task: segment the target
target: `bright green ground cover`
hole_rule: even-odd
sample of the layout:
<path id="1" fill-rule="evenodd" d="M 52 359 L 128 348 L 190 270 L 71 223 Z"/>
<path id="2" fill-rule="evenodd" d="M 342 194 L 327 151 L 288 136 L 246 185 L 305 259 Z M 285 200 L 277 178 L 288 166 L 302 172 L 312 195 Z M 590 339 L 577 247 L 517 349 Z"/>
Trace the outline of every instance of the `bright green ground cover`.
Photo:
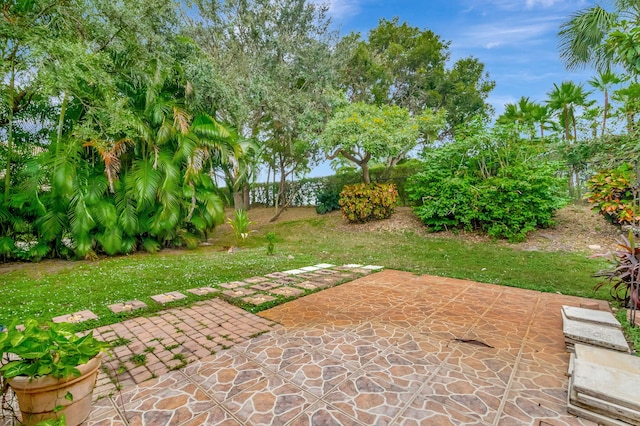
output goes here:
<path id="1" fill-rule="evenodd" d="M 346 232 L 334 229 L 337 217 L 324 216 L 313 219 L 288 222 L 263 227 L 249 238 L 242 250 L 232 254 L 220 249 L 233 241 L 228 233 L 220 232 L 213 245 L 192 251 L 174 251 L 152 255 L 142 254 L 105 259 L 91 262 L 63 262 L 56 264 L 33 265 L 0 275 L 0 322 L 6 322 L 9 317 L 49 319 L 55 316 L 88 309 L 97 314 L 101 320 L 85 324 L 83 328 L 120 321 L 125 316 L 112 314 L 107 308 L 109 304 L 137 299 L 151 306 L 144 314 L 161 308 L 149 298 L 156 294 L 218 284 L 319 263 L 343 264 L 348 263 L 377 264 L 392 269 L 460 278 L 543 291 L 604 299 L 608 298 L 607 288 L 594 293 L 593 286 L 598 282 L 590 275 L 606 265 L 602 260 L 589 259 L 586 254 L 570 253 L 524 252 L 492 243 L 474 243 L 442 238 L 425 238 L 413 233 Z M 276 233 L 275 256 L 267 256 L 265 234 L 270 231 Z M 189 294 L 188 300 L 175 303 L 188 304 L 202 298 Z"/>

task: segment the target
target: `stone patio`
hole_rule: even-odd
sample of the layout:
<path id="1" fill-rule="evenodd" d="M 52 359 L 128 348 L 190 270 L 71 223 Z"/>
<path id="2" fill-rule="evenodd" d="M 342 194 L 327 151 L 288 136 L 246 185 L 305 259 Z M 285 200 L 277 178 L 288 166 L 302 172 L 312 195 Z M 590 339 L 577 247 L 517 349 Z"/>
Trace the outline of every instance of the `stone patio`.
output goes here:
<path id="1" fill-rule="evenodd" d="M 605 302 L 451 279 L 386 270 L 290 302 L 254 316 L 245 312 L 242 320 L 268 332 L 251 338 L 234 319 L 229 320 L 237 337 L 230 348 L 198 359 L 182 370 L 170 371 L 134 386 L 135 378 L 114 395 L 97 400 L 87 425 L 308 425 L 526 425 L 592 425 L 596 424 L 573 416 L 566 411 L 569 354 L 565 351 L 561 314 L 561 305 L 578 306 L 588 303 L 608 309 Z M 159 316 L 180 329 L 189 315 L 178 316 L 170 309 Z M 208 306 L 206 301 L 193 308 L 213 318 L 225 304 Z M 185 338 L 199 335 L 188 331 Z M 199 334 L 210 333 L 204 327 Z"/>

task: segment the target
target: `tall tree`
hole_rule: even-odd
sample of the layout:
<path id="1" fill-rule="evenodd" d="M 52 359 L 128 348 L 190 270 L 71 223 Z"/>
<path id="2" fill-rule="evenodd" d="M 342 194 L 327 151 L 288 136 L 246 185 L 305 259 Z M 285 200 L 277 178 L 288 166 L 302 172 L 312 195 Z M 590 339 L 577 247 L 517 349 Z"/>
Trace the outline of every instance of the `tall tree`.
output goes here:
<path id="1" fill-rule="evenodd" d="M 274 164 L 280 173 L 281 197 L 287 177 L 309 166 L 310 155 L 299 155 L 303 151 L 312 155 L 314 148 L 310 143 L 317 135 L 331 112 L 331 103 L 334 97 L 331 90 L 335 68 L 330 47 L 334 36 L 328 29 L 327 8 L 305 0 L 235 0 L 231 1 L 197 0 L 197 4 L 204 19 L 193 23 L 191 33 L 207 54 L 223 84 L 218 89 L 220 93 L 216 113 L 225 121 L 236 127 L 243 138 L 259 141 L 262 150 L 278 161 Z"/>
<path id="2" fill-rule="evenodd" d="M 418 115 L 426 108 L 445 109 L 447 113 L 447 134 L 452 135 L 457 125 L 479 114 L 489 115 L 490 107 L 485 101 L 495 84 L 484 70 L 484 65 L 475 58 L 463 58 L 454 63 L 451 68 L 447 69 L 449 42 L 444 41 L 432 31 L 410 26 L 395 18 L 391 20 L 381 19 L 377 27 L 370 31 L 367 40 L 363 40 L 359 34 L 351 34 L 343 39 L 338 49 L 344 57 L 341 73 L 341 85 L 351 102 L 363 101 L 381 105 L 394 105 L 408 109 L 413 115 Z"/>
<path id="3" fill-rule="evenodd" d="M 544 105 L 535 103 L 531 111 L 531 116 L 533 121 L 537 126 L 540 132 L 540 139 L 543 140 L 545 139 L 545 130 L 555 131 L 557 126 L 556 122 L 553 119 L 552 112 L 548 105 Z"/>
<path id="4" fill-rule="evenodd" d="M 564 142 L 568 144 L 574 143 L 577 139 L 577 110 L 582 107 L 586 107 L 592 104 L 587 98 L 589 93 L 584 91 L 583 86 L 570 81 L 564 81 L 559 86 L 554 82 L 554 89 L 548 93 L 548 97 L 547 106 L 558 114 L 560 124 L 564 130 L 563 135 Z M 569 192 L 571 197 L 575 200 L 580 199 L 580 183 L 578 171 L 575 165 L 569 164 Z"/>
<path id="5" fill-rule="evenodd" d="M 555 82 L 553 90 L 548 93 L 548 97 L 547 104 L 552 110 L 557 112 L 559 116 L 560 122 L 564 130 L 564 140 L 567 142 L 577 139 L 577 120 L 576 113 L 578 108 L 588 106 L 593 103 L 587 99 L 590 92 L 586 92 L 581 84 L 578 85 L 570 81 L 564 81 L 558 86 Z"/>
<path id="6" fill-rule="evenodd" d="M 527 97 L 521 97 L 519 101 L 515 104 L 509 103 L 505 105 L 505 112 L 495 121 L 499 124 L 517 124 L 525 128 L 529 127 L 532 139 L 534 132 L 534 124 L 533 109 L 535 108 L 536 104 Z"/>
<path id="7" fill-rule="evenodd" d="M 599 90 L 603 93 L 604 99 L 602 116 L 601 137 L 604 137 L 606 130 L 607 120 L 610 108 L 609 95 L 610 90 L 616 85 L 622 82 L 622 79 L 616 74 L 610 71 L 604 71 L 597 74 L 599 75 L 591 79 L 588 82 L 591 86 Z"/>
<path id="8" fill-rule="evenodd" d="M 445 125 L 445 118 L 442 112 L 437 113 L 427 110 L 422 114 L 416 117 L 412 116 L 407 109 L 396 106 L 390 106 L 384 105 L 378 106 L 361 102 L 356 102 L 338 110 L 328 123 L 320 139 L 322 147 L 326 154 L 328 159 L 343 158 L 357 165 L 362 171 L 363 182 L 370 183 L 369 166 L 370 161 L 387 161 L 387 169 L 393 166 L 418 144 L 420 139 L 438 134 Z"/>

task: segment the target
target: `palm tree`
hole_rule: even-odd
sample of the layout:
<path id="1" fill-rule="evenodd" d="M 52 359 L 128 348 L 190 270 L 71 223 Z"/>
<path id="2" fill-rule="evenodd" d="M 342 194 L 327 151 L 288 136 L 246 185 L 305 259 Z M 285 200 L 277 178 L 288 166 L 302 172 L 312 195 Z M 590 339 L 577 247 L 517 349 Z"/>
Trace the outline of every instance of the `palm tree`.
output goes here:
<path id="1" fill-rule="evenodd" d="M 553 117 L 552 112 L 548 105 L 542 105 L 536 103 L 531 110 L 531 116 L 533 121 L 538 127 L 540 131 L 540 139 L 544 141 L 545 135 L 544 130 L 556 130 L 557 125 L 552 119 Z"/>
<path id="2" fill-rule="evenodd" d="M 577 128 L 576 109 L 588 106 L 593 103 L 586 100 L 590 92 L 585 92 L 582 85 L 577 85 L 573 82 L 569 81 L 564 81 L 559 86 L 554 83 L 554 89 L 547 94 L 549 98 L 547 102 L 548 107 L 559 115 L 560 123 L 564 130 L 563 137 L 566 143 L 570 144 L 577 139 Z M 579 199 L 579 178 L 578 171 L 575 166 L 570 164 L 569 167 L 569 190 L 570 196 L 574 199 Z"/>
<path id="3" fill-rule="evenodd" d="M 606 129 L 607 120 L 610 107 L 609 102 L 609 91 L 613 86 L 622 82 L 622 78 L 610 71 L 600 71 L 597 77 L 591 78 L 588 82 L 591 86 L 603 92 L 604 96 L 604 101 L 602 122 L 601 137 L 604 137 Z"/>
<path id="4" fill-rule="evenodd" d="M 618 54 L 623 40 L 615 38 L 620 35 L 614 31 L 619 30 L 623 33 L 629 28 L 637 27 L 640 22 L 640 0 L 613 0 L 612 7 L 609 11 L 598 4 L 578 11 L 571 16 L 569 20 L 561 25 L 559 33 L 561 58 L 565 63 L 568 69 L 575 69 L 586 66 L 592 66 L 599 71 L 608 71 L 614 62 L 625 62 Z"/>
<path id="5" fill-rule="evenodd" d="M 548 107 L 532 101 L 527 97 L 521 97 L 517 104 L 505 104 L 505 111 L 497 120 L 498 123 L 505 124 L 515 123 L 525 126 L 530 129 L 531 139 L 535 139 L 536 127 L 540 128 L 540 138 L 544 140 L 544 130 L 554 128 L 550 126 L 551 120 L 551 114 Z"/>
<path id="6" fill-rule="evenodd" d="M 559 113 L 560 123 L 564 129 L 564 139 L 568 142 L 577 139 L 577 121 L 575 115 L 576 109 L 580 107 L 586 107 L 593 103 L 587 99 L 590 92 L 586 92 L 581 84 L 578 85 L 570 81 L 564 81 L 559 86 L 554 82 L 554 89 L 547 94 L 549 98 L 546 103 L 550 109 Z"/>

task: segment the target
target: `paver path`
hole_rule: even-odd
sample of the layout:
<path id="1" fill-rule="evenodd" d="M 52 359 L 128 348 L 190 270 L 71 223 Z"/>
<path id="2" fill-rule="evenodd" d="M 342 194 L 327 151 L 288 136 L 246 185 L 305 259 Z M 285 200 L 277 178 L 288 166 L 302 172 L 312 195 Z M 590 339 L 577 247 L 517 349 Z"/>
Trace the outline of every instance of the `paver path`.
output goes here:
<path id="1" fill-rule="evenodd" d="M 386 270 L 301 298 L 261 313 L 266 325 L 273 321 L 282 323 L 271 331 L 195 362 L 180 371 L 172 371 L 97 401 L 87 425 L 124 425 L 279 425 L 359 425 L 388 424 L 411 425 L 594 425 L 566 413 L 567 371 L 569 356 L 565 351 L 560 310 L 562 305 L 600 304 L 606 310 L 605 302 L 458 280 Z"/>

